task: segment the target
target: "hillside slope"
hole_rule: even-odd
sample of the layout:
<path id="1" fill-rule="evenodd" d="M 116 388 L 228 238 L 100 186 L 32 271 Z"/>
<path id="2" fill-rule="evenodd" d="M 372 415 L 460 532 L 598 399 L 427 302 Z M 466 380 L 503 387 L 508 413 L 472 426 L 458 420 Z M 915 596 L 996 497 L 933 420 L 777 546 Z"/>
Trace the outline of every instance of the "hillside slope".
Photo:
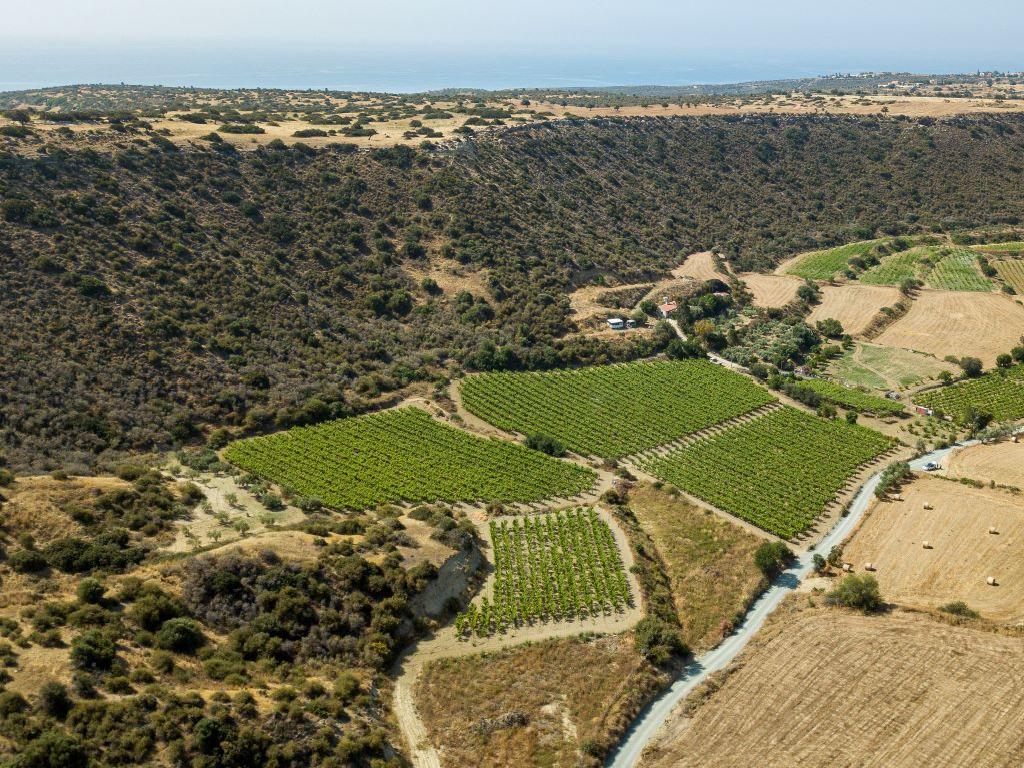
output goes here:
<path id="1" fill-rule="evenodd" d="M 343 146 L 321 149 L 272 147 L 241 153 L 208 141 L 179 150 L 141 123 L 122 123 L 54 143 L 34 137 L 0 139 L 0 321 L 0 444 L 17 468 L 90 465 L 99 457 L 186 441 L 207 425 L 229 424 L 256 431 L 361 411 L 385 393 L 462 368 L 544 367 L 572 362 L 623 359 L 652 351 L 651 341 L 632 347 L 574 338 L 566 290 L 605 275 L 629 281 L 668 270 L 686 253 L 714 247 L 742 269 L 762 268 L 791 253 L 875 234 L 1017 221 L 1024 197 L 1024 118 L 1007 115 L 932 121 L 827 117 L 573 120 L 518 129 L 446 149 L 416 152 L 405 148 L 358 154 Z M 479 273 L 487 291 L 441 293 L 411 277 L 442 258 Z"/>

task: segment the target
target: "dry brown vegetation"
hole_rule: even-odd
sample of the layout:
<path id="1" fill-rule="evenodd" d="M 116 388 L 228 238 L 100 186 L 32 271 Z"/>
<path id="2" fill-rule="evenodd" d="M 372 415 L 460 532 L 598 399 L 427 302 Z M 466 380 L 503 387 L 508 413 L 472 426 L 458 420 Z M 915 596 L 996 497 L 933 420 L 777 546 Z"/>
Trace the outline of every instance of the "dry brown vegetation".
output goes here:
<path id="1" fill-rule="evenodd" d="M 1024 638 L 973 626 L 960 626 L 925 615 L 897 611 L 881 616 L 867 616 L 834 609 L 808 608 L 805 594 L 786 602 L 741 656 L 719 690 L 694 709 L 681 708 L 674 713 L 643 760 L 645 768 L 744 766 L 837 766 L 869 765 L 893 767 L 1018 766 L 1024 759 Z"/>
<path id="2" fill-rule="evenodd" d="M 821 286 L 821 302 L 814 306 L 807 320 L 811 324 L 827 318 L 834 318 L 841 323 L 845 332 L 854 335 L 862 334 L 870 325 L 882 308 L 894 305 L 900 298 L 899 289 L 889 287 L 851 284 L 839 286 Z"/>
<path id="3" fill-rule="evenodd" d="M 440 754 L 443 766 L 568 766 L 579 764 L 596 744 L 606 744 L 609 731 L 620 731 L 630 720 L 640 701 L 654 688 L 664 683 L 660 674 L 637 654 L 630 634 L 604 637 L 590 636 L 552 640 L 491 653 L 434 661 L 426 666 L 417 685 L 417 701 L 423 719 Z"/>
<path id="4" fill-rule="evenodd" d="M 938 477 L 920 476 L 902 489 L 902 499 L 877 503 L 845 549 L 844 558 L 860 571 L 868 561 L 878 569 L 875 574 L 886 598 L 901 604 L 931 608 L 961 600 L 988 619 L 1011 622 L 1024 621 L 1024 497 L 998 489 L 978 488 Z M 999 583 L 992 587 L 985 582 L 990 575 Z M 996 527 L 998 534 L 988 534 L 989 527 Z"/>
<path id="5" fill-rule="evenodd" d="M 716 644 L 731 631 L 736 617 L 742 614 L 750 600 L 762 585 L 763 577 L 754 564 L 753 552 L 765 539 L 746 531 L 707 509 L 700 508 L 679 497 L 645 484 L 630 490 L 629 505 L 638 521 L 654 544 L 669 580 L 677 614 L 682 625 L 684 639 L 692 649 L 699 652 Z"/>
<path id="6" fill-rule="evenodd" d="M 1024 306 L 1008 297 L 993 293 L 923 290 L 913 303 L 908 313 L 883 331 L 875 340 L 878 344 L 918 350 L 942 358 L 948 355 L 979 357 L 987 368 L 994 364 L 997 355 L 1006 352 L 1018 343 L 1024 324 Z"/>

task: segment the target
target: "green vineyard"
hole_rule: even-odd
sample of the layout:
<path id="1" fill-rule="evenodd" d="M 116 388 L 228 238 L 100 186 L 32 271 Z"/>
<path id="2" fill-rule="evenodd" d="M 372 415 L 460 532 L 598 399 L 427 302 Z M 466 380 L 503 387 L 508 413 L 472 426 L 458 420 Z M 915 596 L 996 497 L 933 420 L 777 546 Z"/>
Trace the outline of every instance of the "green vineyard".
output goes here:
<path id="1" fill-rule="evenodd" d="M 1019 294 L 1024 294 L 1024 259 L 1013 259 L 1011 260 L 1003 260 L 994 262 L 993 265 L 1002 279 L 1008 284 Z"/>
<path id="2" fill-rule="evenodd" d="M 848 244 L 825 250 L 817 251 L 805 254 L 787 269 L 785 273 L 813 280 L 830 280 L 838 273 L 844 271 L 848 266 L 849 260 L 854 257 L 862 257 L 883 240 L 868 240 Z"/>
<path id="3" fill-rule="evenodd" d="M 976 254 L 969 250 L 960 248 L 955 250 L 938 261 L 927 276 L 926 285 L 937 289 L 959 291 L 991 291 L 994 287 L 993 283 L 981 274 L 978 267 Z"/>
<path id="4" fill-rule="evenodd" d="M 784 407 L 755 419 L 644 462 L 642 468 L 660 478 L 765 530 L 785 538 L 790 538 L 810 527 L 858 468 L 890 449 L 896 442 L 875 431 L 839 420 L 822 419 L 790 407 Z"/>
<path id="5" fill-rule="evenodd" d="M 862 412 L 869 412 L 880 416 L 887 415 L 896 415 L 904 412 L 904 407 L 902 403 L 866 393 L 859 390 L 846 387 L 824 379 L 806 379 L 799 382 L 804 386 L 818 393 L 823 400 L 842 407 Z"/>
<path id="6" fill-rule="evenodd" d="M 924 392 L 914 398 L 917 404 L 943 412 L 958 420 L 964 420 L 971 409 L 991 414 L 996 421 L 1006 421 L 1024 418 L 1024 365 L 1005 371 L 992 371 L 974 379 L 965 380 L 952 385 Z"/>
<path id="7" fill-rule="evenodd" d="M 476 437 L 439 422 L 419 408 L 403 408 L 239 441 L 226 448 L 225 457 L 240 467 L 338 509 L 363 509 L 382 503 L 439 501 L 484 501 L 529 502 L 551 497 L 571 497 L 591 489 L 596 478 L 591 470 L 501 440 Z"/>
<path id="8" fill-rule="evenodd" d="M 563 621 L 623 610 L 633 602 L 623 564 L 611 529 L 593 508 L 579 508 L 541 515 L 490 522 L 495 574 L 492 599 L 484 597 L 479 606 L 473 603 L 455 619 L 457 634 L 485 636 L 535 621 Z"/>
<path id="9" fill-rule="evenodd" d="M 472 413 L 503 430 L 529 435 L 539 433 L 556 438 L 576 454 L 618 458 L 665 443 L 773 402 L 773 396 L 744 377 L 705 360 L 643 362 L 539 373 L 503 373 L 471 375 L 461 381 L 462 404 Z"/>
<path id="10" fill-rule="evenodd" d="M 924 273 L 925 269 L 921 262 L 922 258 L 929 257 L 933 251 L 928 247 L 916 247 L 886 257 L 877 265 L 864 272 L 859 278 L 861 283 L 877 285 L 899 285 L 905 280 L 912 278 L 920 278 Z"/>

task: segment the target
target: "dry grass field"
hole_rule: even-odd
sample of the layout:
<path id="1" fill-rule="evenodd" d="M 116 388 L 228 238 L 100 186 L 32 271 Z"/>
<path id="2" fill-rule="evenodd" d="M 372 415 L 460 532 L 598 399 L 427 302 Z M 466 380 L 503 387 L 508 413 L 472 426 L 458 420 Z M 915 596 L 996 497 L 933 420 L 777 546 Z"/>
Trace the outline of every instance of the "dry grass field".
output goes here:
<path id="1" fill-rule="evenodd" d="M 877 503 L 844 550 L 844 558 L 859 572 L 867 561 L 875 564 L 882 593 L 887 600 L 917 607 L 933 608 L 954 601 L 963 601 L 986 618 L 1006 622 L 1024 622 L 1024 497 L 996 489 L 978 488 L 938 477 L 920 476 L 902 489 L 902 500 Z M 989 586 L 985 580 L 990 576 L 996 577 L 999 586 Z M 988 534 L 989 526 L 995 526 L 999 534 Z M 924 549 L 924 540 L 933 548 Z M 924 509 L 925 502 L 934 509 Z"/>
<path id="2" fill-rule="evenodd" d="M 935 357 L 910 350 L 858 342 L 853 349 L 830 364 L 830 373 L 848 386 L 861 386 L 883 390 L 896 390 L 903 389 L 934 379 L 944 370 L 957 373 L 956 367 Z"/>
<path id="3" fill-rule="evenodd" d="M 833 609 L 807 607 L 805 594 L 784 604 L 741 657 L 720 688 L 702 704 L 685 704 L 672 715 L 641 763 L 646 768 L 720 767 L 863 766 L 898 768 L 981 766 L 988 768 L 1019 766 L 1024 762 L 1024 639 L 979 627 L 959 626 L 925 615 L 898 611 L 872 617 Z"/>
<path id="4" fill-rule="evenodd" d="M 1024 329 L 1024 307 L 1007 296 L 991 293 L 923 290 L 906 315 L 885 329 L 875 340 L 878 344 L 902 348 L 908 348 L 932 354 L 939 358 L 951 355 L 959 357 L 969 355 L 979 357 L 987 368 L 992 366 L 997 355 L 1007 351 L 1017 344 Z"/>
<path id="5" fill-rule="evenodd" d="M 739 276 L 753 295 L 755 306 L 772 308 L 781 307 L 796 299 L 797 291 L 802 282 L 799 278 L 790 276 L 754 273 L 744 273 Z"/>
<path id="6" fill-rule="evenodd" d="M 827 318 L 834 318 L 841 323 L 845 332 L 855 336 L 865 331 L 873 319 L 883 307 L 891 306 L 897 302 L 900 297 L 899 290 L 892 287 L 850 284 L 838 286 L 821 286 L 821 302 L 814 307 L 807 320 L 811 324 Z"/>
<path id="7" fill-rule="evenodd" d="M 640 485 L 630 491 L 629 505 L 641 526 L 653 542 L 669 579 L 677 613 L 683 626 L 684 638 L 689 647 L 699 652 L 715 645 L 732 629 L 734 618 L 741 613 L 761 584 L 762 576 L 754 564 L 753 552 L 765 539 L 741 528 L 709 510 L 695 506 L 684 499 L 672 496 L 649 485 Z"/>
<path id="8" fill-rule="evenodd" d="M 964 477 L 976 480 L 1024 488 L 1024 442 L 1016 443 L 1007 441 L 989 445 L 977 445 L 968 447 L 954 453 L 948 461 L 947 474 L 953 477 Z"/>
<path id="9" fill-rule="evenodd" d="M 431 661 L 424 669 L 415 688 L 417 707 L 444 766 L 574 766 L 579 764 L 587 745 L 606 742 L 609 732 L 618 732 L 629 720 L 643 697 L 661 681 L 658 673 L 637 654 L 629 634 L 603 637 L 578 637 L 544 641 L 490 653 Z"/>

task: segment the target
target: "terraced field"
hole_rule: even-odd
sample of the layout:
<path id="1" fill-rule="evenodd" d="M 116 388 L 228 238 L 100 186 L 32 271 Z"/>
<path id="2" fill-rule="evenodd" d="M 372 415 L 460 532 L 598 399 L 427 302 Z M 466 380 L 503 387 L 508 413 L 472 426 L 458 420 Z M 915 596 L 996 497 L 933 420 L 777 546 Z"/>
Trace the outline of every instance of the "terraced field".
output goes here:
<path id="1" fill-rule="evenodd" d="M 884 241 L 881 239 L 856 242 L 833 248 L 807 253 L 798 258 L 787 266 L 784 270 L 784 274 L 789 274 L 812 280 L 830 280 L 838 273 L 846 269 L 850 259 L 856 256 L 864 256 L 876 245 Z"/>
<path id="2" fill-rule="evenodd" d="M 971 408 L 991 414 L 997 422 L 1024 418 L 1024 366 L 1018 366 L 1007 371 L 992 371 L 974 379 L 965 380 L 952 385 L 924 392 L 914 399 L 920 405 L 939 410 L 959 420 L 965 419 Z"/>
<path id="3" fill-rule="evenodd" d="M 921 260 L 932 255 L 932 248 L 922 246 L 903 251 L 884 258 L 878 265 L 864 272 L 859 279 L 861 283 L 872 285 L 881 285 L 898 286 L 904 281 L 911 278 L 921 278 L 926 271 L 921 264 Z"/>
<path id="4" fill-rule="evenodd" d="M 957 249 L 937 262 L 927 275 L 926 286 L 938 289 L 954 291 L 990 291 L 995 288 L 994 284 L 987 278 L 982 275 L 978 268 L 976 254 L 967 249 Z"/>
<path id="5" fill-rule="evenodd" d="M 1012 242 L 995 243 L 973 246 L 973 249 L 979 251 L 986 253 L 1019 253 L 1024 252 L 1024 241 L 1010 241 Z"/>
<path id="6" fill-rule="evenodd" d="M 548 372 L 478 374 L 466 377 L 461 382 L 461 400 L 468 411 L 503 430 L 529 435 L 538 433 L 553 437 L 578 454 L 617 459 L 667 442 L 746 413 L 776 400 L 772 395 L 743 376 L 705 360 L 644 362 Z"/>
<path id="7" fill-rule="evenodd" d="M 660 455 L 640 460 L 641 468 L 691 494 L 783 538 L 790 538 L 808 529 L 859 467 L 893 447 L 895 441 L 875 431 L 843 421 L 822 419 L 787 406 L 760 417 Z"/>
<path id="8" fill-rule="evenodd" d="M 894 415 L 902 413 L 905 409 L 902 403 L 866 393 L 859 390 L 846 387 L 824 379 L 805 379 L 800 383 L 819 394 L 824 401 L 860 412 L 869 412 L 879 415 Z"/>
<path id="9" fill-rule="evenodd" d="M 1024 295 L 1024 259 L 1009 259 L 992 262 L 992 264 L 1001 278 L 1007 283 L 1014 288 L 1017 293 Z"/>
<path id="10" fill-rule="evenodd" d="M 597 477 L 589 469 L 552 458 L 507 441 L 480 438 L 441 423 L 419 408 L 403 408 L 234 442 L 225 451 L 225 457 L 234 464 L 303 495 L 313 497 L 334 508 L 364 509 L 383 503 L 431 501 L 485 501 L 530 502 L 552 497 L 571 497 L 591 489 Z"/>

